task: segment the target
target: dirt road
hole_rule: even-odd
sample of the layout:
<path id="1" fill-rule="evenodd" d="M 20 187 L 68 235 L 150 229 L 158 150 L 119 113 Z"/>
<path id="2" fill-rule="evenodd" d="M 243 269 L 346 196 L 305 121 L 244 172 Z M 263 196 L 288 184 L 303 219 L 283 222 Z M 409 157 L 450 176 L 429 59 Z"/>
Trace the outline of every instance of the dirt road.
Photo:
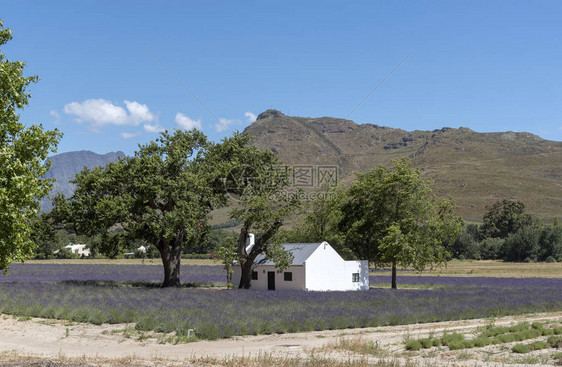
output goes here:
<path id="1" fill-rule="evenodd" d="M 43 358 L 78 357 L 114 359 L 128 357 L 143 360 L 185 361 L 203 357 L 225 358 L 235 356 L 255 356 L 266 353 L 276 356 L 295 356 L 306 357 L 313 351 L 333 355 L 334 347 L 343 340 L 360 340 L 365 343 L 371 341 L 385 351 L 385 355 L 399 358 L 420 359 L 426 362 L 433 358 L 439 358 L 439 364 L 453 361 L 460 363 L 457 354 L 448 351 L 435 356 L 426 356 L 421 353 L 413 354 L 405 352 L 403 341 L 407 338 L 421 338 L 433 333 L 437 335 L 443 331 L 468 333 L 490 323 L 490 319 L 481 319 L 398 326 L 356 329 L 334 330 L 291 334 L 248 336 L 212 341 L 201 341 L 175 345 L 170 343 L 160 344 L 165 340 L 163 335 L 149 335 L 137 332 L 129 325 L 99 325 L 70 323 L 55 320 L 35 319 L 20 321 L 10 316 L 3 315 L 0 319 L 0 353 L 13 353 L 24 356 L 34 356 Z M 562 312 L 522 316 L 506 317 L 494 320 L 495 325 L 507 325 L 523 321 L 562 320 Z M 473 365 L 478 356 L 467 360 L 468 365 Z M 336 351 L 335 355 L 339 354 L 349 356 L 349 352 Z"/>

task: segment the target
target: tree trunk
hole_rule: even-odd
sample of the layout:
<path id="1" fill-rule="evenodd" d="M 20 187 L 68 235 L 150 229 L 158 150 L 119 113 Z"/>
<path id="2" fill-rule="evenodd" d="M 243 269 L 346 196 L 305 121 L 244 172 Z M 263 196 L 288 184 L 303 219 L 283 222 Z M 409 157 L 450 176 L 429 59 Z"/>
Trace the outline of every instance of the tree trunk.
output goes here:
<path id="1" fill-rule="evenodd" d="M 393 260 L 392 265 L 392 273 L 391 288 L 393 289 L 397 289 L 397 279 L 396 260 Z"/>
<path id="2" fill-rule="evenodd" d="M 250 289 L 251 285 L 251 278 L 253 269 L 253 264 L 254 258 L 250 261 L 248 260 L 241 265 L 241 277 L 239 287 L 239 289 Z"/>
<path id="3" fill-rule="evenodd" d="M 181 286 L 180 279 L 180 266 L 182 245 L 182 241 L 172 241 L 174 242 L 162 243 L 159 248 L 164 268 L 164 280 L 161 287 L 177 287 Z"/>

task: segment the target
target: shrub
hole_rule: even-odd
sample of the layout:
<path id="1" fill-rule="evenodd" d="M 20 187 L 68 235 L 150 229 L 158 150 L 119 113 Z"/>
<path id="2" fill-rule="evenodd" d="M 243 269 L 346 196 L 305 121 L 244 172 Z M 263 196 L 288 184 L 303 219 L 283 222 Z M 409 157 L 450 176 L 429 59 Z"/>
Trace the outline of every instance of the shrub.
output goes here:
<path id="1" fill-rule="evenodd" d="M 514 325 L 510 327 L 509 328 L 509 332 L 515 333 L 516 332 L 521 332 L 526 330 L 529 329 L 529 324 L 527 323 L 519 323 L 521 324 Z"/>
<path id="2" fill-rule="evenodd" d="M 548 336 L 556 334 L 555 333 L 555 329 L 545 328 L 541 330 L 541 334 L 544 336 Z"/>
<path id="3" fill-rule="evenodd" d="M 533 322 L 531 325 L 532 328 L 535 329 L 542 329 L 544 326 L 544 324 L 539 322 Z"/>
<path id="4" fill-rule="evenodd" d="M 482 336 L 489 337 L 493 337 L 498 335 L 507 333 L 509 332 L 509 328 L 507 327 L 499 327 L 489 326 L 482 334 Z"/>
<path id="5" fill-rule="evenodd" d="M 480 337 L 473 340 L 475 348 L 476 347 L 484 347 L 489 345 L 492 344 L 492 340 L 487 337 Z"/>
<path id="6" fill-rule="evenodd" d="M 556 327 L 552 329 L 553 333 L 553 334 L 558 335 L 562 334 L 562 327 Z"/>
<path id="7" fill-rule="evenodd" d="M 441 339 L 442 345 L 447 346 L 449 346 L 450 343 L 455 342 L 460 342 L 464 341 L 464 335 L 458 333 L 454 333 L 452 334 L 444 334 L 442 338 Z"/>
<path id="8" fill-rule="evenodd" d="M 448 343 L 448 346 L 450 350 L 456 350 L 463 349 L 467 348 L 465 346 L 464 341 L 452 341 Z"/>
<path id="9" fill-rule="evenodd" d="M 501 250 L 504 244 L 504 240 L 500 238 L 485 238 L 479 245 L 479 252 L 482 260 L 495 260 L 501 258 Z"/>
<path id="10" fill-rule="evenodd" d="M 517 344 L 512 347 L 512 351 L 515 353 L 529 353 L 530 351 L 530 349 L 528 345 L 522 344 Z"/>
<path id="11" fill-rule="evenodd" d="M 501 341 L 501 343 L 507 343 L 515 341 L 515 338 L 513 334 L 502 334 L 497 337 L 497 339 Z"/>
<path id="12" fill-rule="evenodd" d="M 550 347 L 548 343 L 544 341 L 535 341 L 537 342 L 533 342 L 531 345 L 532 350 L 537 350 L 546 349 Z"/>
<path id="13" fill-rule="evenodd" d="M 550 336 L 547 340 L 548 344 L 553 348 L 561 348 L 562 346 L 562 336 Z"/>
<path id="14" fill-rule="evenodd" d="M 409 340 L 405 345 L 406 350 L 417 351 L 421 349 L 423 345 L 422 344 L 419 340 Z"/>
<path id="15" fill-rule="evenodd" d="M 440 347 L 442 344 L 441 340 L 436 338 L 437 339 L 434 339 L 432 340 L 433 346 L 438 347 Z"/>
<path id="16" fill-rule="evenodd" d="M 425 338 L 423 339 L 419 339 L 419 342 L 422 344 L 423 348 L 431 348 L 433 345 L 433 340 L 429 338 Z"/>

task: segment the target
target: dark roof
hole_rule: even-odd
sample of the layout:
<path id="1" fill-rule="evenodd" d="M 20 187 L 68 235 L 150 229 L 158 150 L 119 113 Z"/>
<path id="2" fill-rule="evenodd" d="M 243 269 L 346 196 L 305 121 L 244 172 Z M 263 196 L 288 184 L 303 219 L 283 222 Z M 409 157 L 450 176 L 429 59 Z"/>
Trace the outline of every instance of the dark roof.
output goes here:
<path id="1" fill-rule="evenodd" d="M 322 243 L 291 243 L 289 244 L 283 244 L 283 249 L 293 254 L 293 260 L 291 265 L 303 265 L 304 263 L 310 256 Z M 263 253 L 258 256 L 254 262 L 255 265 L 275 265 L 273 261 L 266 259 L 265 254 Z"/>

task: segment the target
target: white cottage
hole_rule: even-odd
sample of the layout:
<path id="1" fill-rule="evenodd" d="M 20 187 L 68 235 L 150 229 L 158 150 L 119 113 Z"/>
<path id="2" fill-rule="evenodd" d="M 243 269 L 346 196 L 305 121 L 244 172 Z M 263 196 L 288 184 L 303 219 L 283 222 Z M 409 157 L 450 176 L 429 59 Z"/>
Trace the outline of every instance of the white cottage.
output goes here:
<path id="1" fill-rule="evenodd" d="M 261 290 L 298 290 L 321 291 L 338 291 L 365 290 L 369 289 L 369 269 L 367 260 L 353 261 L 346 261 L 325 241 L 321 243 L 301 243 L 283 244 L 284 249 L 293 254 L 293 260 L 290 266 L 283 271 L 279 271 L 273 262 L 265 258 L 264 254 L 259 255 L 255 260 L 252 276 L 251 288 Z M 232 281 L 235 286 L 240 283 L 241 267 L 235 267 Z"/>

